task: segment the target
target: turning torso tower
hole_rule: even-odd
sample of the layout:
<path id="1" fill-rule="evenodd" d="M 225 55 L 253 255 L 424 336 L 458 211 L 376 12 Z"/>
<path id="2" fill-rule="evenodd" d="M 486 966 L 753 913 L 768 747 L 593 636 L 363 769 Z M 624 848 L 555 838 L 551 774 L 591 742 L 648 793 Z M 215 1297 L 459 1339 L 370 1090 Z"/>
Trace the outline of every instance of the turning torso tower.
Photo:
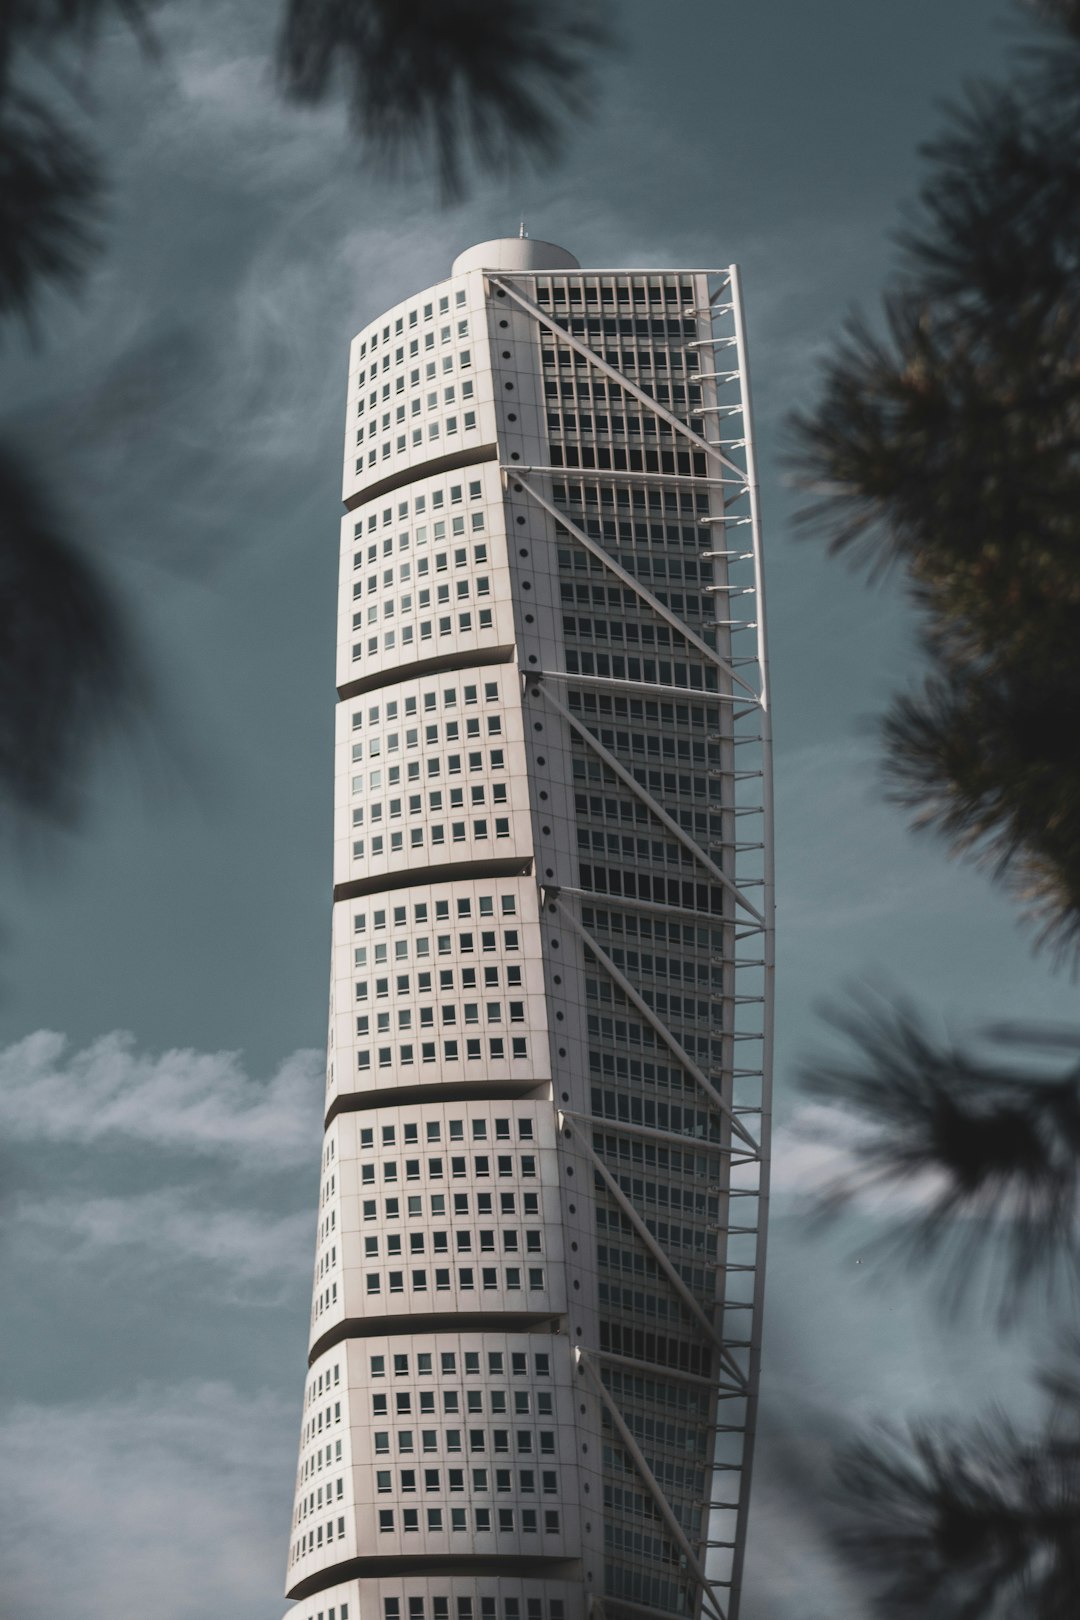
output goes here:
<path id="1" fill-rule="evenodd" d="M 622 1620 L 736 1620 L 758 1382 L 767 1186 L 773 942 L 769 717 L 756 487 L 738 270 L 587 270 L 551 243 L 511 237 L 464 252 L 445 282 L 401 301 L 353 339 L 350 358 L 339 603 L 332 989 L 313 1306 L 287 1585 L 297 1620 Z"/>

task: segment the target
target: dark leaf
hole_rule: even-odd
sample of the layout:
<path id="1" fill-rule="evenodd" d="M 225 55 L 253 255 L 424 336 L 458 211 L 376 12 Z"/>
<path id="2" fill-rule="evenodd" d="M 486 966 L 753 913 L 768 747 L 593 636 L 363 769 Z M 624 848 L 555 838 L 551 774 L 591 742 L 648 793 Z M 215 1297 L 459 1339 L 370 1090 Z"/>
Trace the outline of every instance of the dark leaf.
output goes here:
<path id="1" fill-rule="evenodd" d="M 940 1261 L 939 1284 L 951 1304 L 958 1304 L 982 1267 L 989 1288 L 997 1291 L 1001 1321 L 1012 1321 L 1019 1305 L 1039 1283 L 1048 1291 L 1077 1285 L 1080 1241 L 1080 1061 L 1049 1076 L 1033 1062 L 1023 1068 L 996 1055 L 993 1062 L 931 1038 L 912 1009 L 863 990 L 829 1019 L 850 1043 L 851 1057 L 815 1060 L 802 1068 L 802 1084 L 812 1095 L 849 1115 L 858 1127 L 851 1148 L 855 1168 L 838 1176 L 822 1198 L 821 1213 L 831 1215 L 857 1195 L 882 1188 L 914 1188 L 913 1213 L 899 1215 L 885 1246 L 920 1264 L 933 1257 Z M 1080 1053 L 1080 1031 L 1076 1031 L 1072 1050 Z"/>
<path id="2" fill-rule="evenodd" d="M 22 817 L 71 822 L 79 811 L 84 773 L 97 745 L 117 726 L 131 723 L 141 706 L 141 679 L 120 611 L 103 579 L 62 532 L 38 482 L 9 448 L 0 446 L 0 799 L 5 805 L 5 831 L 11 832 Z"/>
<path id="3" fill-rule="evenodd" d="M 379 166 L 392 170 L 415 158 L 433 167 L 448 198 L 460 194 L 469 160 L 486 169 L 499 169 L 524 156 L 549 161 L 561 146 L 568 118 L 586 111 L 591 85 L 590 55 L 606 38 L 595 2 L 576 5 L 561 0 L 543 6 L 531 0 L 311 0 L 288 0 L 278 48 L 278 75 L 286 96 L 315 104 L 343 85 L 354 130 Z"/>
<path id="4" fill-rule="evenodd" d="M 1073 1620 L 1080 1583 L 1080 1445 L 1075 1430 L 1063 1434 L 1051 1427 L 1031 1440 L 1021 1437 L 1004 1416 L 996 1415 L 970 1428 L 913 1424 L 908 1433 L 886 1431 L 848 1447 L 839 1457 L 838 1483 L 850 1517 L 844 1540 L 852 1560 L 870 1571 L 878 1583 L 882 1612 L 899 1620 L 1066 1620 Z"/>
<path id="5" fill-rule="evenodd" d="M 0 109 L 0 313 L 15 313 L 31 323 L 42 283 L 74 284 L 81 278 L 96 247 L 96 228 L 103 194 L 96 164 L 81 140 L 61 124 L 42 103 L 25 98 L 11 98 Z"/>

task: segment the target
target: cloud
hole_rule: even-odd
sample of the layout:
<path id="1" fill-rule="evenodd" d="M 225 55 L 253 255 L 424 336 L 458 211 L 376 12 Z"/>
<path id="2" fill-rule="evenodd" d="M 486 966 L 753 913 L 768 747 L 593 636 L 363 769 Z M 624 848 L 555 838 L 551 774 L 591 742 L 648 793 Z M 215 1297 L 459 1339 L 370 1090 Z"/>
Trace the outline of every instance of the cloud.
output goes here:
<path id="1" fill-rule="evenodd" d="M 57 1198 L 36 1202 L 24 1197 L 15 1208 L 14 1218 L 20 1227 L 21 1248 L 49 1262 L 84 1267 L 111 1254 L 123 1253 L 130 1285 L 136 1269 L 150 1269 L 157 1278 L 165 1267 L 192 1263 L 212 1271 L 216 1291 L 224 1286 L 234 1303 L 277 1304 L 310 1267 L 314 1219 L 310 1209 L 281 1216 L 254 1209 L 209 1209 L 195 1191 L 172 1188 L 128 1197 Z"/>
<path id="2" fill-rule="evenodd" d="M 89 1404 L 19 1405 L 0 1419 L 0 1447 L 7 1460 L 5 1488 L 0 1495 L 0 1523 L 4 1528 L 6 1612 L 23 1620 L 49 1620 L 58 1613 L 109 1615 L 111 1620 L 142 1620 L 150 1612 L 162 1620 L 205 1620 L 208 1615 L 228 1614 L 232 1620 L 262 1620 L 281 1611 L 298 1405 L 267 1393 L 241 1392 L 225 1383 L 195 1382 L 174 1386 L 150 1386 Z"/>
<path id="3" fill-rule="evenodd" d="M 844 1110 L 817 1103 L 801 1103 L 773 1133 L 771 1189 L 776 1198 L 805 1201 L 810 1206 L 841 1184 L 855 1188 L 852 1204 L 863 1215 L 897 1215 L 923 1211 L 938 1201 L 949 1184 L 944 1174 L 930 1171 L 900 1181 L 871 1186 L 863 1185 L 869 1173 L 858 1151 L 861 1144 L 880 1137 L 880 1127 Z"/>
<path id="4" fill-rule="evenodd" d="M 133 1035 L 114 1031 L 79 1051 L 69 1051 L 65 1036 L 41 1030 L 0 1051 L 0 1129 L 13 1141 L 47 1141 L 86 1145 L 129 1141 L 174 1153 L 229 1159 L 244 1168 L 276 1170 L 315 1162 L 323 1088 L 321 1053 L 303 1049 L 286 1058 L 266 1082 L 247 1075 L 236 1053 L 203 1053 L 176 1049 L 155 1057 L 137 1051 Z"/>

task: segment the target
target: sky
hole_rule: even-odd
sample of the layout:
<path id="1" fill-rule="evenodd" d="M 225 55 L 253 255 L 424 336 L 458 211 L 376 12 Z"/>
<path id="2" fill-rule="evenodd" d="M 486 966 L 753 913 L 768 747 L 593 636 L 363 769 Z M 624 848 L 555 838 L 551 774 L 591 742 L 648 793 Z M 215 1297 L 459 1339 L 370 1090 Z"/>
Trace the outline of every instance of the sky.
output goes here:
<path id="1" fill-rule="evenodd" d="M 162 59 L 149 64 L 119 28 L 92 55 L 88 119 L 111 176 L 104 251 L 80 299 L 50 298 L 37 345 L 7 337 L 0 428 L 38 459 L 79 536 L 104 561 L 137 629 L 146 678 L 143 717 L 93 775 L 82 830 L 4 852 L 0 984 L 0 1246 L 7 1334 L 0 1374 L 0 1519 L 7 1552 L 2 1620 L 44 1620 L 60 1610 L 119 1620 L 268 1620 L 281 1613 L 314 1244 L 330 914 L 334 596 L 348 338 L 383 308 L 445 276 L 457 251 L 526 225 L 592 265 L 741 265 L 748 312 L 765 529 L 775 721 L 778 866 L 777 1136 L 762 1413 L 743 1620 L 870 1620 L 869 1598 L 829 1550 L 821 1517 L 833 1441 L 861 1425 L 1017 1397 L 1041 1336 L 1001 1337 L 976 1315 L 944 1320 L 925 1278 L 899 1270 L 872 1247 L 882 1213 L 856 1209 L 842 1230 L 820 1235 L 805 1220 L 805 1197 L 819 1164 L 793 1074 L 828 1038 L 819 1009 L 857 979 L 902 988 L 957 1035 L 990 1018 L 1071 1018 L 1075 990 L 1030 953 L 1030 938 L 985 880 L 910 833 L 876 788 L 872 717 L 918 667 L 913 628 L 894 587 L 871 588 L 795 534 L 781 454 L 786 413 L 812 400 L 823 354 L 853 308 L 873 310 L 895 254 L 891 238 L 919 177 L 917 150 L 965 79 L 1002 70 L 1015 47 L 1000 0 L 618 1 L 619 39 L 592 122 L 571 130 L 558 169 L 476 180 L 464 204 L 442 208 L 422 175 L 390 184 L 367 171 L 338 110 L 284 107 L 268 72 L 275 8 L 252 0 L 195 0 L 161 12 Z"/>

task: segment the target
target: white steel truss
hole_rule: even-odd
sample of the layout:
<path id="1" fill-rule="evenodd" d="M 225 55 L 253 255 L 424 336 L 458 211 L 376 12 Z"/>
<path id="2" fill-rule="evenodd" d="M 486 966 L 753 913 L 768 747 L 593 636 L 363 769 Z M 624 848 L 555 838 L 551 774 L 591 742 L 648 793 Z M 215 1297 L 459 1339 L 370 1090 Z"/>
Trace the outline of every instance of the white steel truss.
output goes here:
<path id="1" fill-rule="evenodd" d="M 526 293 L 510 271 L 488 276 L 493 289 L 513 301 L 555 345 L 573 350 L 577 363 L 602 375 L 710 465 L 708 474 L 584 466 L 501 466 L 507 486 L 526 495 L 579 547 L 635 594 L 645 611 L 668 625 L 721 686 L 659 686 L 614 676 L 551 670 L 523 673 L 526 683 L 537 680 L 544 699 L 601 762 L 722 888 L 732 908 L 718 919 L 726 933 L 724 968 L 753 975 L 757 986 L 713 997 L 725 1010 L 719 1088 L 580 921 L 581 905 L 703 920 L 701 914 L 678 906 L 563 885 L 544 891 L 607 976 L 694 1082 L 722 1134 L 718 1142 L 607 1118 L 560 1113 L 560 1127 L 572 1135 L 644 1250 L 664 1276 L 703 1339 L 717 1350 L 723 1370 L 720 1378 L 700 1379 L 726 1399 L 746 1397 L 743 1422 L 717 1425 L 714 1433 L 743 1436 L 736 1462 L 715 1452 L 705 1506 L 735 1516 L 734 1536 L 707 1534 L 696 1545 L 686 1533 L 604 1377 L 604 1367 L 652 1371 L 658 1377 L 694 1380 L 695 1374 L 657 1367 L 595 1347 L 578 1346 L 577 1359 L 698 1588 L 702 1612 L 712 1620 L 738 1620 L 759 1379 L 768 1191 L 775 952 L 771 728 L 759 502 L 748 379 L 745 321 L 738 268 L 715 273 L 707 305 L 678 312 L 710 321 L 711 330 L 685 346 L 711 355 L 733 350 L 731 367 L 691 372 L 703 395 L 685 421 Z M 711 772 L 725 784 L 721 808 L 733 818 L 753 817 L 760 835 L 697 842 L 552 689 L 555 683 L 568 694 L 577 689 L 722 705 L 731 718 L 726 747 L 749 752 L 757 765 L 737 770 L 730 756 Z M 752 649 L 724 657 L 579 524 L 547 492 L 551 479 L 577 484 L 708 488 L 715 498 L 713 512 L 699 518 L 704 545 L 701 554 L 718 572 L 704 591 L 716 604 L 719 637 L 752 636 Z M 714 1155 L 728 1201 L 723 1257 L 717 1262 L 717 1326 L 688 1287 L 646 1217 L 592 1141 L 593 1130 Z M 670 1612 L 611 1595 L 593 1600 L 592 1611 L 605 1620 L 671 1620 Z M 754 1274 L 750 1301 L 727 1297 L 727 1277 Z M 753 1239 L 753 1264 L 733 1261 L 726 1243 L 733 1236 Z M 743 546 L 715 549 L 716 528 L 748 530 Z M 738 417 L 742 432 L 711 438 L 708 425 Z M 736 1042 L 757 1045 L 757 1062 L 735 1067 Z M 755 1218 L 741 1225 L 732 1223 L 730 1205 L 748 1199 Z M 734 1474 L 740 1482 L 734 1502 L 715 1487 Z M 746 619 L 728 616 L 735 601 L 753 604 Z M 737 1337 L 729 1324 L 749 1311 L 749 1327 Z M 730 851 L 728 869 L 712 858 L 711 847 Z M 749 1101 L 735 1102 L 736 1087 L 754 1087 Z M 761 1022 L 742 1029 L 741 1021 L 759 1007 Z M 756 1134 L 743 1123 L 747 1114 L 756 1120 Z"/>

